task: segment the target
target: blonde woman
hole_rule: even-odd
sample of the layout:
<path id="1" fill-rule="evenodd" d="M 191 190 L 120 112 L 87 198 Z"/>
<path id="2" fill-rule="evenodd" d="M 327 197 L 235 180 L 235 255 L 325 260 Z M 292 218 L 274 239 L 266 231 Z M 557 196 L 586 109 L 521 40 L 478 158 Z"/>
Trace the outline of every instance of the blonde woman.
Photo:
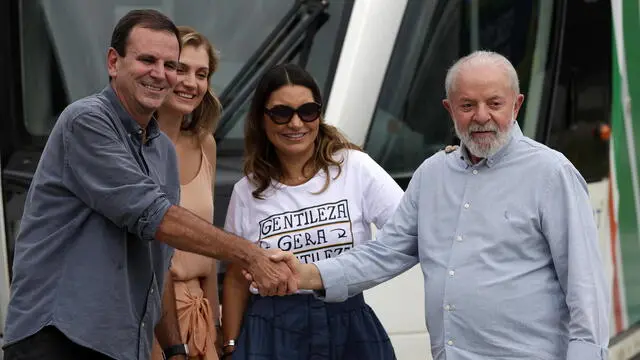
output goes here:
<path id="1" fill-rule="evenodd" d="M 157 119 L 161 129 L 173 142 L 177 150 L 181 186 L 180 205 L 208 221 L 213 222 L 213 190 L 215 181 L 216 145 L 213 134 L 221 112 L 221 104 L 210 88 L 210 79 L 218 64 L 218 59 L 211 43 L 201 34 L 187 26 L 178 27 L 181 36 L 182 48 L 178 68 L 178 83 L 161 108 L 157 111 Z M 215 260 L 196 254 L 175 250 L 170 271 L 175 284 L 178 317 L 183 342 L 188 345 L 189 359 L 208 360 L 218 359 L 215 345 L 219 306 L 217 280 L 217 269 Z M 156 341 L 152 355 L 153 360 L 163 360 L 162 351 Z"/>

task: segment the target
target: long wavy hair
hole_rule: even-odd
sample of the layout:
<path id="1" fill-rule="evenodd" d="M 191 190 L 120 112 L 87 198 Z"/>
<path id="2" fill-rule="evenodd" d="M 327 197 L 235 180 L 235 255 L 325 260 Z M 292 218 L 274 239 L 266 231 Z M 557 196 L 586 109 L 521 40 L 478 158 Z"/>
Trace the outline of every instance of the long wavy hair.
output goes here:
<path id="1" fill-rule="evenodd" d="M 273 180 L 281 181 L 282 175 L 282 166 L 273 145 L 268 139 L 264 128 L 265 116 L 265 107 L 272 93 L 286 85 L 296 85 L 305 87 L 311 90 L 315 102 L 323 105 L 322 95 L 317 84 L 311 75 L 297 64 L 280 64 L 268 70 L 260 80 L 253 96 L 245 125 L 245 152 L 244 173 L 257 188 L 252 192 L 253 198 L 264 199 L 263 193 L 271 184 Z M 344 135 L 335 127 L 324 122 L 323 115 L 316 121 L 320 121 L 319 128 L 314 144 L 314 155 L 303 165 L 303 171 L 309 169 L 315 172 L 321 170 L 327 174 L 325 184 L 317 193 L 325 191 L 329 186 L 331 179 L 329 167 L 334 166 L 338 168 L 337 178 L 341 172 L 342 160 L 337 160 L 332 156 L 338 151 L 344 149 L 352 149 L 361 150 L 358 146 L 348 141 Z"/>
<path id="2" fill-rule="evenodd" d="M 216 128 L 222 112 L 222 104 L 209 85 L 211 77 L 218 67 L 219 59 L 216 50 L 208 39 L 203 35 L 192 28 L 187 26 L 178 26 L 182 47 L 190 46 L 197 47 L 204 47 L 208 55 L 209 61 L 208 65 L 209 69 L 207 77 L 207 90 L 200 104 L 195 108 L 193 112 L 185 117 L 181 125 L 181 130 L 190 132 L 200 136 L 208 135 L 214 132 Z"/>

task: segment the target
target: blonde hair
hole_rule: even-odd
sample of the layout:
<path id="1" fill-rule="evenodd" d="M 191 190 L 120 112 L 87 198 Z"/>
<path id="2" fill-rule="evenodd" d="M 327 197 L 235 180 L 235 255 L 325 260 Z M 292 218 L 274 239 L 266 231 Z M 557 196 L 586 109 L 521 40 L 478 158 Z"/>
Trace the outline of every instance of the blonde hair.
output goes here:
<path id="1" fill-rule="evenodd" d="M 177 26 L 180 34 L 182 48 L 188 46 L 199 47 L 203 46 L 209 57 L 207 80 L 208 87 L 203 99 L 190 115 L 186 116 L 181 126 L 181 130 L 192 132 L 193 134 L 201 136 L 212 134 L 216 128 L 222 112 L 222 104 L 209 85 L 212 74 L 217 70 L 219 59 L 217 55 L 217 51 L 206 37 L 192 28 L 187 26 Z"/>

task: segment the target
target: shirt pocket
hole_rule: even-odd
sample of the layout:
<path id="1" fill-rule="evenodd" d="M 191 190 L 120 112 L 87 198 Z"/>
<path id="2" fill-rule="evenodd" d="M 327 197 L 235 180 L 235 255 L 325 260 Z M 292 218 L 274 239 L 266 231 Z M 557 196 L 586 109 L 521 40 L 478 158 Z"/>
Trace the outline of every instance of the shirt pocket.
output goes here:
<path id="1" fill-rule="evenodd" d="M 517 236 L 522 236 L 527 234 L 531 234 L 533 230 L 531 212 L 526 210 L 525 205 L 515 204 L 507 204 L 506 206 L 500 209 L 500 219 L 504 224 L 509 234 Z"/>
<path id="2" fill-rule="evenodd" d="M 502 252 L 508 259 L 517 260 L 521 260 L 529 258 L 537 258 L 546 253 L 548 248 L 538 225 L 537 209 L 525 204 L 511 202 L 496 208 L 494 215 L 494 220 L 498 227 L 493 230 L 497 240 L 498 252 Z"/>

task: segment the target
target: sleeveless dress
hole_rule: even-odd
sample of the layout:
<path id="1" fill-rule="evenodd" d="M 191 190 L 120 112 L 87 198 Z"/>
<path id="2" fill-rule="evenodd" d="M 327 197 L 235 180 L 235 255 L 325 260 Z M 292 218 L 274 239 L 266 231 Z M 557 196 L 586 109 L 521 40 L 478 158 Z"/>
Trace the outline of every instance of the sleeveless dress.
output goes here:
<path id="1" fill-rule="evenodd" d="M 214 342 L 214 335 L 215 329 L 211 305 L 205 297 L 201 282 L 203 278 L 211 275 L 213 263 L 213 259 L 200 255 L 175 249 L 170 270 L 175 287 L 177 311 L 182 341 L 188 345 L 190 354 L 189 359 L 198 360 L 218 360 Z M 181 185 L 180 206 L 183 207 L 209 222 L 213 222 L 212 166 L 202 150 L 202 161 L 197 176 L 187 184 Z M 152 355 L 152 360 L 162 360 L 162 351 L 156 339 Z"/>

